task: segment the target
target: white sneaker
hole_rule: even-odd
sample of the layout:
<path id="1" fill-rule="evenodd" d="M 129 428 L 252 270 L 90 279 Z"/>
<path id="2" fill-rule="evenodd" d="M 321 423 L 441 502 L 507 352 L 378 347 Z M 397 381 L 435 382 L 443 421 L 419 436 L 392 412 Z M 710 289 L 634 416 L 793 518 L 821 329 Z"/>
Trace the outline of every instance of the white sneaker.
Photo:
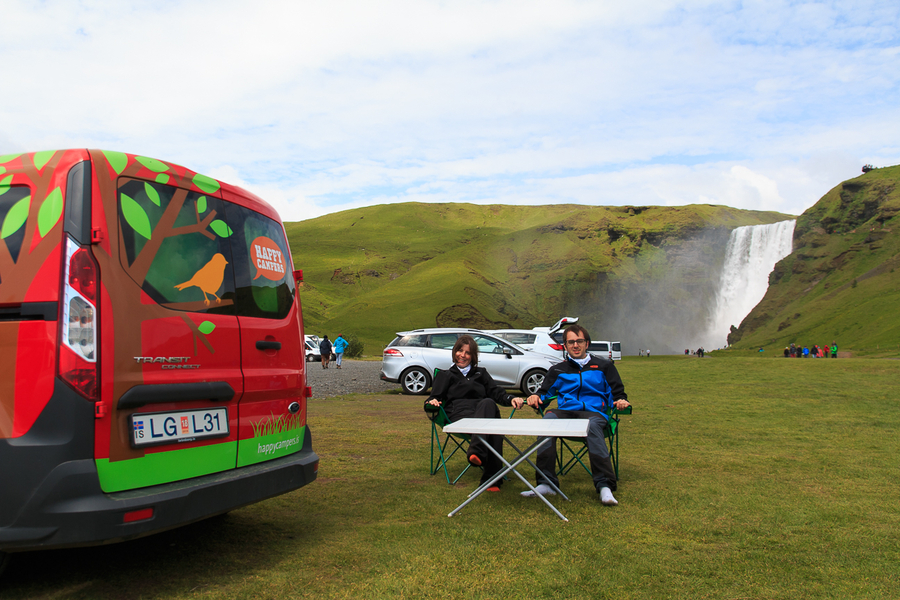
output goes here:
<path id="1" fill-rule="evenodd" d="M 618 501 L 614 497 L 609 487 L 604 487 L 599 491 L 601 503 L 608 506 L 618 506 Z"/>
<path id="2" fill-rule="evenodd" d="M 537 495 L 546 496 L 553 496 L 557 494 L 549 485 L 545 484 L 540 484 L 536 486 L 535 491 L 528 490 L 521 492 L 521 496 L 526 497 L 533 497 Z"/>

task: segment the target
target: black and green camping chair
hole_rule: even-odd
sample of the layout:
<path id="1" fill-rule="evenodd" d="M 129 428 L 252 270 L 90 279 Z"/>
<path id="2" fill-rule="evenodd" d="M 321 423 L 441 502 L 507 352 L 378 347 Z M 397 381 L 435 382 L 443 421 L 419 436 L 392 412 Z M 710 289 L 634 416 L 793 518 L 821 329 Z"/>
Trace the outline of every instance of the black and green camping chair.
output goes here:
<path id="1" fill-rule="evenodd" d="M 581 465 L 590 476 L 591 472 L 589 464 L 585 464 L 588 451 L 585 438 L 559 438 L 559 446 L 557 454 L 557 475 L 565 475 L 577 464 Z M 632 405 L 622 410 L 613 408 L 608 420 L 604 435 L 608 443 L 611 460 L 617 480 L 619 475 L 619 446 L 618 439 L 620 415 L 627 414 L 632 414 Z"/>
<path id="2" fill-rule="evenodd" d="M 451 422 L 442 406 L 436 406 L 426 405 L 425 411 L 431 422 L 431 459 L 430 474 L 433 475 L 443 468 L 448 484 L 454 485 L 468 470 L 471 466 L 466 458 L 465 467 L 451 482 L 451 477 L 447 462 L 460 450 L 465 456 L 465 447 L 469 442 L 470 438 L 469 434 L 452 434 L 443 432 L 443 427 Z"/>

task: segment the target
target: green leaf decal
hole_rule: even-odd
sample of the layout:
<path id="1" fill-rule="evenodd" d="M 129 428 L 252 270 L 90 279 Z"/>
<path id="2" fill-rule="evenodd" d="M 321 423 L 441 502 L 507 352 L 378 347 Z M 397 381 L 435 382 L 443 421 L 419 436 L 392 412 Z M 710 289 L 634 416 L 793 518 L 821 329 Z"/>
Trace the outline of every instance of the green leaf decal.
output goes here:
<path id="1" fill-rule="evenodd" d="M 27 220 L 29 212 L 31 195 L 29 195 L 16 203 L 9 211 L 6 216 L 0 229 L 0 239 L 5 239 L 16 232 L 24 225 Z"/>
<path id="2" fill-rule="evenodd" d="M 169 182 L 170 178 L 171 177 L 167 174 L 160 174 L 156 176 L 155 181 L 162 184 L 166 184 Z"/>
<path id="3" fill-rule="evenodd" d="M 11 181 L 14 176 L 10 175 L 0 180 L 0 195 L 2 195 L 10 190 Z M 0 171 L 0 174 L 2 174 L 2 171 Z"/>
<path id="4" fill-rule="evenodd" d="M 205 196 L 201 196 L 201 197 L 197 199 L 197 212 L 201 214 L 207 211 L 207 200 Z"/>
<path id="5" fill-rule="evenodd" d="M 121 194 L 121 199 L 122 213 L 127 223 L 138 233 L 149 240 L 152 234 L 152 230 L 149 219 L 145 211 L 135 200 L 125 194 Z"/>
<path id="6" fill-rule="evenodd" d="M 52 158 L 56 151 L 52 150 L 48 151 L 42 151 L 34 153 L 33 158 L 34 164 L 37 169 L 41 170 L 47 163 Z"/>
<path id="7" fill-rule="evenodd" d="M 125 153 L 113 151 L 102 151 L 107 160 L 115 171 L 117 175 L 120 175 L 126 167 L 128 162 L 128 157 Z"/>
<path id="8" fill-rule="evenodd" d="M 62 215 L 63 207 L 63 202 L 61 190 L 58 186 L 48 195 L 41 205 L 38 214 L 38 229 L 41 237 L 45 237 L 47 234 L 59 220 Z"/>
<path id="9" fill-rule="evenodd" d="M 198 330 L 202 333 L 206 335 L 210 334 L 217 327 L 213 323 L 208 321 L 204 321 L 198 326 Z"/>
<path id="10" fill-rule="evenodd" d="M 215 233 L 221 237 L 226 238 L 232 235 L 233 233 L 232 229 L 223 221 L 219 219 L 215 219 L 210 223 L 210 227 Z"/>
<path id="11" fill-rule="evenodd" d="M 153 186 L 149 183 L 145 182 L 144 188 L 147 195 L 151 202 L 153 202 L 157 206 L 161 206 L 159 194 Z"/>
<path id="12" fill-rule="evenodd" d="M 211 194 L 219 190 L 220 186 L 218 181 L 202 174 L 195 174 L 193 181 L 194 185 L 207 194 Z"/>
<path id="13" fill-rule="evenodd" d="M 1 156 L 0 157 L 0 164 L 4 164 L 13 160 L 21 156 L 21 153 L 17 154 L 9 154 Z"/>
<path id="14" fill-rule="evenodd" d="M 6 168 L 1 166 L 0 167 L 0 174 L 2 174 L 6 172 Z"/>
<path id="15" fill-rule="evenodd" d="M 156 173 L 161 173 L 166 171 L 170 168 L 167 165 L 158 160 L 152 158 L 141 156 L 137 156 L 136 160 L 145 167 L 152 171 Z"/>

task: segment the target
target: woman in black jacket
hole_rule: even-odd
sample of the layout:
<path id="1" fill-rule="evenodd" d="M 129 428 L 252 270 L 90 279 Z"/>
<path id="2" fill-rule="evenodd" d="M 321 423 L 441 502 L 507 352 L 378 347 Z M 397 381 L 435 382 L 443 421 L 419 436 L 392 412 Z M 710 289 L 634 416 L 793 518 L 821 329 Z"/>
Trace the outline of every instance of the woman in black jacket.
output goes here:
<path id="1" fill-rule="evenodd" d="M 453 366 L 448 369 L 438 372 L 433 383 L 431 394 L 425 403 L 434 406 L 443 406 L 448 418 L 452 421 L 470 417 L 479 418 L 501 418 L 497 404 L 519 408 L 524 404 L 524 399 L 509 394 L 495 383 L 486 369 L 478 366 L 478 346 L 470 335 L 461 335 L 452 349 Z M 502 469 L 502 461 L 484 445 L 481 437 L 472 436 L 467 454 L 470 464 L 483 467 L 482 483 L 489 481 Z M 487 442 L 502 456 L 502 436 L 486 436 Z M 494 484 L 488 491 L 499 491 L 502 484 L 502 479 Z"/>

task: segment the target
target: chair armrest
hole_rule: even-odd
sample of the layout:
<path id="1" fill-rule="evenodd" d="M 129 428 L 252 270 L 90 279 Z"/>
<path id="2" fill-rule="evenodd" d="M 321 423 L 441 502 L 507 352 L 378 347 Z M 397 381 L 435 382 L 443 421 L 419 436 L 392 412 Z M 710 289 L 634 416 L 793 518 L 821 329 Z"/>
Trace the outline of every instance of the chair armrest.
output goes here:
<path id="1" fill-rule="evenodd" d="M 614 415 L 628 415 L 632 414 L 633 406 L 630 405 L 624 409 L 619 409 L 613 408 L 612 413 Z"/>

